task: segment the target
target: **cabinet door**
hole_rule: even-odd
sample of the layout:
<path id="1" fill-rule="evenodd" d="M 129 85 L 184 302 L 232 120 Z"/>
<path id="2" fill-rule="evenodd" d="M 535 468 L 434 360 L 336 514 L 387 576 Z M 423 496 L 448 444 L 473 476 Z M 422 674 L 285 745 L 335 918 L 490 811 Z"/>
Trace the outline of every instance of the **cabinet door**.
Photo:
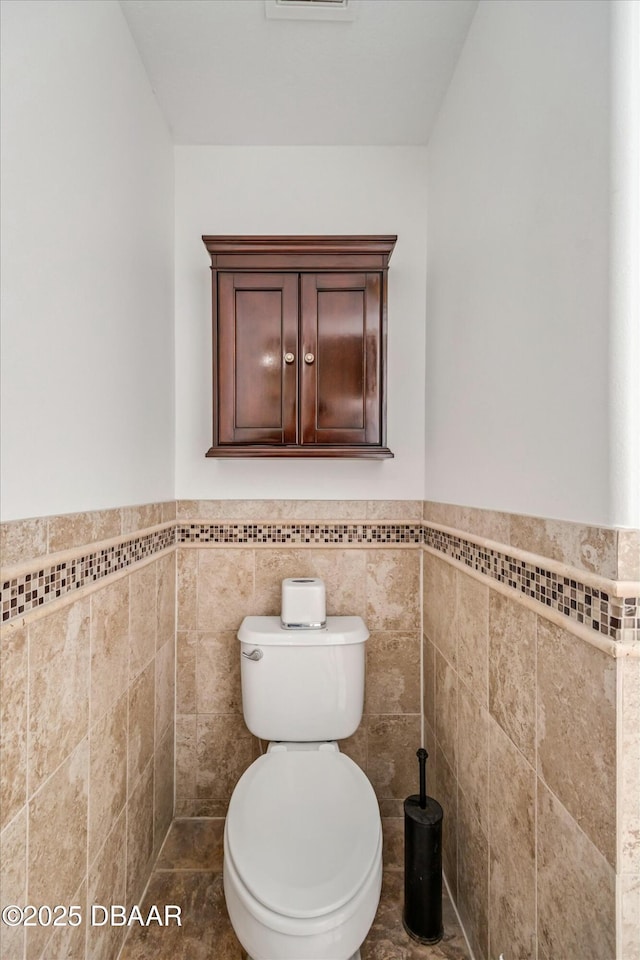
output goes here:
<path id="1" fill-rule="evenodd" d="M 218 409 L 219 443 L 291 444 L 297 442 L 296 396 L 297 392 L 298 281 L 296 274 L 220 273 L 218 277 Z"/>
<path id="2" fill-rule="evenodd" d="M 301 284 L 301 341 L 300 345 L 301 407 L 302 444 L 377 444 L 381 442 L 380 366 L 382 321 L 381 310 L 381 275 L 376 273 L 302 275 Z"/>

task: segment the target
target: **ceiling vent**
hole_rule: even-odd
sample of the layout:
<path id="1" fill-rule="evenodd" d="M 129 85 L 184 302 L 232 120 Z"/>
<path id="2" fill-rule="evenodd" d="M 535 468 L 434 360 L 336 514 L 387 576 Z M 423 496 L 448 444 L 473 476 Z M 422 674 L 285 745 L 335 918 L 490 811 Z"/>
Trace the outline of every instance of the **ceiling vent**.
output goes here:
<path id="1" fill-rule="evenodd" d="M 358 0 L 265 0 L 265 11 L 267 19 L 312 20 L 351 21 L 355 19 Z"/>

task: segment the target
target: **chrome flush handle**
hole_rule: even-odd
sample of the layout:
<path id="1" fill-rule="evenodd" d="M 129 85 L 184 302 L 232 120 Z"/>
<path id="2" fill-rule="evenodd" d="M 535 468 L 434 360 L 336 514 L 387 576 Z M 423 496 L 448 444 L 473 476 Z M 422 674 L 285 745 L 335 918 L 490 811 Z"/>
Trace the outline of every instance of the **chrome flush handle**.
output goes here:
<path id="1" fill-rule="evenodd" d="M 253 661 L 259 661 L 263 656 L 263 652 L 260 648 L 256 648 L 249 653 L 249 652 L 242 651 L 242 655 L 246 658 Z"/>

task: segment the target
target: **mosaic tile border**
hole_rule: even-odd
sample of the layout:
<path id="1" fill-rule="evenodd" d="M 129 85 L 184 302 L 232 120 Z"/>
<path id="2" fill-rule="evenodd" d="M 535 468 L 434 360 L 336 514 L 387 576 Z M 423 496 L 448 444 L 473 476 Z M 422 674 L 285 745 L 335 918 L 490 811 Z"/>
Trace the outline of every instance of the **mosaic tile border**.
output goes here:
<path id="1" fill-rule="evenodd" d="M 424 524 L 380 523 L 219 523 L 179 522 L 174 526 L 128 538 L 102 549 L 85 552 L 59 563 L 44 564 L 34 571 L 3 581 L 1 599 L 2 623 L 8 622 L 83 587 L 109 576 L 174 545 L 217 545 L 336 546 L 359 545 L 386 546 L 427 546 L 563 615 L 573 621 L 617 642 L 640 640 L 640 597 L 618 597 L 546 568 Z"/>
<path id="2" fill-rule="evenodd" d="M 582 583 L 578 580 L 546 569 L 537 565 L 425 525 L 423 530 L 424 544 L 495 581 L 499 582 L 580 624 L 617 642 L 627 642 L 640 639 L 640 597 L 623 598 L 612 596 L 605 591 Z"/>
<path id="3" fill-rule="evenodd" d="M 167 548 L 175 545 L 176 534 L 175 525 L 137 537 L 132 537 L 102 549 L 83 553 L 78 556 L 59 563 L 43 564 L 34 572 L 3 580 L 1 598 L 2 619 L 3 623 L 24 615 L 44 605 L 126 568 Z"/>
<path id="4" fill-rule="evenodd" d="M 405 544 L 420 545 L 422 541 L 422 524 L 353 523 L 335 524 L 313 523 L 276 524 L 228 523 L 215 524 L 203 523 L 179 523 L 177 538 L 179 544 L 209 543 L 251 545 L 273 544 L 290 546 L 310 544 L 321 545 L 375 544 L 380 545 Z"/>

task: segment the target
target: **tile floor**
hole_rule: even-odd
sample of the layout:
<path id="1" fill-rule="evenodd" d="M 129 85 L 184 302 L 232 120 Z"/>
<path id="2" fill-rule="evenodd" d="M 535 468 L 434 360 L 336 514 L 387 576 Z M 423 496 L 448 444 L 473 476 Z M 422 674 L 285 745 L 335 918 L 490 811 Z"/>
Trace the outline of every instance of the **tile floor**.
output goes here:
<path id="1" fill-rule="evenodd" d="M 182 907 L 182 925 L 138 927 L 132 928 L 119 960 L 245 960 L 246 955 L 235 936 L 229 921 L 224 900 L 222 877 L 222 855 L 223 819 L 175 819 L 155 865 L 142 906 L 142 913 L 152 905 L 176 904 Z M 443 901 L 444 939 L 435 946 L 423 946 L 413 941 L 403 929 L 401 918 L 403 898 L 403 820 L 383 820 L 385 845 L 384 850 L 385 867 L 381 900 L 374 923 L 361 950 L 362 960 L 469 960 L 469 953 L 454 911 L 446 893 Z"/>

